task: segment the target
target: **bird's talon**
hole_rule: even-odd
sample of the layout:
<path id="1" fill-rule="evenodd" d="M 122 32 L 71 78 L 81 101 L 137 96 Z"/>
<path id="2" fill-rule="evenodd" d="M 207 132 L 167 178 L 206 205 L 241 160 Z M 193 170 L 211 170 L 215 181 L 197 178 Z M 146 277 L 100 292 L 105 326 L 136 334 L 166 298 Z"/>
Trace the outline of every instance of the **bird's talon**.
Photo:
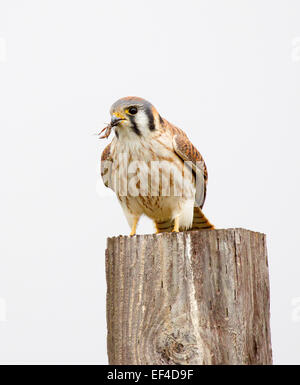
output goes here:
<path id="1" fill-rule="evenodd" d="M 172 231 L 173 232 L 179 232 L 179 217 L 176 217 L 174 220 L 174 227 Z"/>
<path id="2" fill-rule="evenodd" d="M 136 235 L 136 230 L 139 218 L 137 217 L 135 218 L 134 219 L 133 224 L 131 230 L 130 236 L 132 236 Z"/>

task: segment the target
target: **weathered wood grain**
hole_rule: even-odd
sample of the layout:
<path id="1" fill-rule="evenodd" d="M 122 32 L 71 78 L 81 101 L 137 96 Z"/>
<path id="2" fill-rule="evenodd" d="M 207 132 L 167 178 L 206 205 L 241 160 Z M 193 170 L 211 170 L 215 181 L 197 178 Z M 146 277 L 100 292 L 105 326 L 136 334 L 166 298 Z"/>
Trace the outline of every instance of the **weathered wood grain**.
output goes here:
<path id="1" fill-rule="evenodd" d="M 229 229 L 225 230 L 207 230 L 153 235 L 121 236 L 108 239 L 106 254 L 108 348 L 109 364 L 272 364 L 272 355 L 269 320 L 270 316 L 268 264 L 265 235 L 242 229 Z"/>

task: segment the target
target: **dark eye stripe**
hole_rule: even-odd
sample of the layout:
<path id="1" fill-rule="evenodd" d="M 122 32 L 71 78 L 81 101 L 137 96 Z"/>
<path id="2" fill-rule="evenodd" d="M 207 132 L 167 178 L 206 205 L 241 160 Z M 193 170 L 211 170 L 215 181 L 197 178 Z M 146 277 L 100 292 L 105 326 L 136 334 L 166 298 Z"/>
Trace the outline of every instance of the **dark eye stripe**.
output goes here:
<path id="1" fill-rule="evenodd" d="M 154 131 L 155 130 L 154 117 L 152 112 L 152 108 L 150 106 L 148 107 L 147 107 L 145 111 L 148 118 L 148 126 L 150 131 Z"/>
<path id="2" fill-rule="evenodd" d="M 139 136 L 141 136 L 141 131 L 139 130 L 135 121 L 135 117 L 133 116 L 129 116 L 129 120 L 130 119 L 133 131 Z"/>

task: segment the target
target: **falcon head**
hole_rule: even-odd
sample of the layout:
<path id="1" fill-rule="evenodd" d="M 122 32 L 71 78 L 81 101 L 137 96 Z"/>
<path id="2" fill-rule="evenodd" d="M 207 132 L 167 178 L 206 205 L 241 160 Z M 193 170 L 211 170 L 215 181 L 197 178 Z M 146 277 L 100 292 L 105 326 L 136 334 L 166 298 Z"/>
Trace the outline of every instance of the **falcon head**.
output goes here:
<path id="1" fill-rule="evenodd" d="M 162 119 L 152 104 L 144 99 L 137 97 L 125 97 L 116 101 L 112 106 L 110 110 L 111 118 L 111 127 L 114 127 L 117 138 L 121 139 L 127 137 L 131 138 L 138 137 L 146 137 L 159 128 L 162 121 Z"/>

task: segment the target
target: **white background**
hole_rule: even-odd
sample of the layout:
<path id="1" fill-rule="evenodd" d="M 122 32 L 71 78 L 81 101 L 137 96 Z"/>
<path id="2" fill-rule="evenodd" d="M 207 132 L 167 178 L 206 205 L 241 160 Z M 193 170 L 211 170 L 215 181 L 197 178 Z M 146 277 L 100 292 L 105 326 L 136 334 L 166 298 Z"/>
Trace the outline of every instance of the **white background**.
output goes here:
<path id="1" fill-rule="evenodd" d="M 129 233 L 129 228 L 115 197 L 106 193 L 99 176 L 99 155 L 108 141 L 99 141 L 95 135 L 110 119 L 109 108 L 116 99 L 128 95 L 137 95 L 150 100 L 165 118 L 184 129 L 205 158 L 209 173 L 208 193 L 204 212 L 218 228 L 241 227 L 267 233 L 271 287 L 271 320 L 274 363 L 300 363 L 300 261 L 299 248 L 300 186 L 299 182 L 300 80 L 300 2 L 283 0 L 219 1 L 181 0 L 123 1 L 70 0 L 32 1 L 0 0 L 0 214 L 0 362 L 89 362 L 106 363 L 105 281 L 104 254 L 107 236 Z M 141 233 L 153 232 L 152 224 L 144 219 L 137 230 Z"/>

